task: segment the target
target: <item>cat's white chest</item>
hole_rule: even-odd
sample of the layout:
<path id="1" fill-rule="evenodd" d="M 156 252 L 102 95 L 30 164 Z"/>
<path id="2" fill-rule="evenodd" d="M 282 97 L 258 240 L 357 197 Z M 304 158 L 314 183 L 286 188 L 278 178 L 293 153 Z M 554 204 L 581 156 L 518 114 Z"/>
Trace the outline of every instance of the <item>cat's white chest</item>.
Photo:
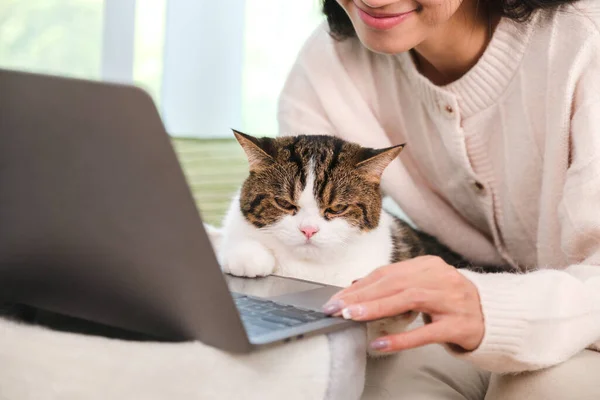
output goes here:
<path id="1" fill-rule="evenodd" d="M 344 287 L 350 285 L 354 280 L 362 278 L 377 268 L 390 263 L 393 246 L 388 227 L 384 224 L 377 230 L 365 235 L 335 255 L 326 254 L 320 259 L 313 259 L 309 261 L 300 259 L 283 250 L 279 250 L 275 245 L 273 249 L 277 265 L 275 271 L 278 275 L 319 282 Z"/>
<path id="2" fill-rule="evenodd" d="M 318 263 L 295 260 L 290 259 L 279 261 L 275 270 L 275 274 L 283 276 L 328 284 L 343 287 L 350 285 L 354 280 L 359 279 L 367 275 L 376 268 L 388 264 L 384 259 L 376 260 L 372 259 L 358 259 L 335 263 Z"/>
<path id="3" fill-rule="evenodd" d="M 380 216 L 379 225 L 373 230 L 356 235 L 350 241 L 336 246 L 316 245 L 313 252 L 283 243 L 277 235 L 267 230 L 258 229 L 246 221 L 236 205 L 232 205 L 225 221 L 224 234 L 220 241 L 219 258 L 226 272 L 244 276 L 259 276 L 274 273 L 278 275 L 344 287 L 367 275 L 377 268 L 390 263 L 394 247 L 391 235 L 392 217 L 384 211 Z"/>

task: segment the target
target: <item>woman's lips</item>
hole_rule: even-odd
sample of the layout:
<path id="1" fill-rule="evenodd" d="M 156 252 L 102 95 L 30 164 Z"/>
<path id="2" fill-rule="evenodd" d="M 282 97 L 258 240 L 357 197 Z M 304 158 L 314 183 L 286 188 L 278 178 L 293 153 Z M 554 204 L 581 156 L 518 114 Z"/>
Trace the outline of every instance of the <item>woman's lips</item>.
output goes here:
<path id="1" fill-rule="evenodd" d="M 358 11 L 359 16 L 364 23 L 368 26 L 374 29 L 379 30 L 388 30 L 398 25 L 411 16 L 416 10 L 413 10 L 408 12 L 396 14 L 387 14 L 389 15 L 381 14 L 369 13 L 365 11 L 358 7 L 356 7 Z"/>

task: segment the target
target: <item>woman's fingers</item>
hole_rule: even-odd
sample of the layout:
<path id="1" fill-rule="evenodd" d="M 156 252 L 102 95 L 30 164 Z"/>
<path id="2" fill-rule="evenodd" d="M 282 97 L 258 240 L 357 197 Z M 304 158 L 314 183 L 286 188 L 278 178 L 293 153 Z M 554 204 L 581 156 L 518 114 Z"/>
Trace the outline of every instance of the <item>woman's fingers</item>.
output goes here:
<path id="1" fill-rule="evenodd" d="M 366 276 L 354 281 L 351 286 L 336 293 L 331 299 L 334 300 L 363 289 L 385 278 L 393 278 L 397 282 L 410 276 L 424 272 L 432 265 L 439 264 L 441 260 L 439 258 L 430 256 L 421 256 L 416 258 L 388 265 L 378 268 Z"/>
<path id="2" fill-rule="evenodd" d="M 413 268 L 407 268 L 411 261 L 405 261 L 378 268 L 368 275 L 353 282 L 351 286 L 340 291 L 332 296 L 331 300 L 336 300 L 344 298 L 348 304 L 359 301 L 365 301 L 370 298 L 366 291 L 370 291 L 374 288 L 380 290 L 385 287 L 388 288 L 394 288 L 395 292 L 400 291 L 406 285 L 402 285 L 409 275 L 418 272 Z M 385 295 L 390 294 L 387 291 Z"/>
<path id="3" fill-rule="evenodd" d="M 444 293 L 438 290 L 434 290 L 410 288 L 399 293 L 369 301 L 352 304 L 343 308 L 341 314 L 344 318 L 359 321 L 367 321 L 396 316 L 411 311 L 417 311 L 429 314 L 432 313 L 443 313 L 447 312 L 447 302 L 444 301 Z"/>
<path id="4" fill-rule="evenodd" d="M 359 321 L 367 321 L 400 315 L 410 311 L 419 311 L 426 315 L 430 315 L 432 322 L 416 330 L 382 338 L 372 344 L 379 350 L 394 351 L 416 347 L 431 343 L 453 343 L 467 350 L 472 350 L 478 347 L 483 337 L 485 329 L 478 288 L 462 274 L 438 257 L 424 256 L 404 262 L 380 268 L 347 289 L 340 292 L 324 307 L 324 312 Z"/>
<path id="5" fill-rule="evenodd" d="M 389 273 L 375 280 L 372 280 L 370 284 L 363 285 L 359 288 L 351 287 L 334 295 L 323 307 L 323 311 L 328 314 L 335 315 L 340 315 L 342 309 L 353 304 L 364 303 L 391 296 L 400 292 L 406 288 L 406 284 L 409 280 L 397 273 L 393 274 Z"/>
<path id="6" fill-rule="evenodd" d="M 396 263 L 396 268 L 392 269 L 382 268 L 380 273 L 375 272 L 352 286 L 338 293 L 331 298 L 323 308 L 325 313 L 333 315 L 340 315 L 341 310 L 349 306 L 356 304 L 361 304 L 378 300 L 398 294 L 409 288 L 420 289 L 437 289 L 441 283 L 437 275 L 417 267 L 399 267 Z"/>
<path id="7" fill-rule="evenodd" d="M 384 352 L 394 352 L 418 347 L 435 343 L 447 343 L 451 341 L 450 332 L 448 325 L 441 322 L 430 324 L 408 331 L 402 333 L 379 338 L 370 343 L 370 347 L 376 350 Z"/>
<path id="8" fill-rule="evenodd" d="M 380 267 L 376 269 L 366 276 L 358 279 L 349 287 L 339 292 L 331 298 L 336 298 L 351 292 L 362 289 L 386 277 L 400 273 L 403 274 L 407 274 L 416 272 L 414 267 L 421 265 L 420 257 L 411 259 Z"/>
<path id="9" fill-rule="evenodd" d="M 370 347 L 377 350 L 387 352 L 393 352 L 405 350 L 435 343 L 440 344 L 448 344 L 456 346 L 465 351 L 472 351 L 478 348 L 481 342 L 484 333 L 479 331 L 478 325 L 475 321 L 461 318 L 451 317 L 442 319 L 412 330 L 393 335 L 385 336 L 377 339 L 370 343 Z"/>
<path id="10" fill-rule="evenodd" d="M 390 267 L 396 264 L 393 264 L 388 266 L 382 267 L 375 270 L 366 276 L 359 279 L 353 282 L 352 285 L 340 291 L 333 296 L 331 300 L 339 298 L 355 291 L 363 289 L 368 286 L 376 282 L 387 275 L 390 271 Z"/>
<path id="11" fill-rule="evenodd" d="M 356 290 L 343 293 L 340 293 L 332 298 L 325 307 L 331 306 L 330 311 L 337 312 L 349 305 L 370 302 L 387 297 L 391 296 L 400 292 L 405 288 L 400 282 L 389 279 L 383 278 L 367 286 Z M 337 310 L 334 311 L 334 306 Z"/>

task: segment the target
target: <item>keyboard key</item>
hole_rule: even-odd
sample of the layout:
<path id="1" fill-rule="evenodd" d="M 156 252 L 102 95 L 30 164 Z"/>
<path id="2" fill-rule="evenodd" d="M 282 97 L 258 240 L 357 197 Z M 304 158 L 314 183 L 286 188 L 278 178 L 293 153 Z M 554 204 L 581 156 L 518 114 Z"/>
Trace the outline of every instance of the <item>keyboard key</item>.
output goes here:
<path id="1" fill-rule="evenodd" d="M 263 315 L 261 319 L 266 321 L 280 324 L 284 324 L 286 326 L 293 326 L 298 325 L 304 323 L 302 322 L 297 320 L 279 317 L 275 316 Z"/>
<path id="2" fill-rule="evenodd" d="M 281 304 L 265 299 L 259 299 L 235 293 L 232 293 L 243 323 L 249 335 L 258 335 L 307 323 L 319 320 L 327 317 L 325 314 L 314 311 L 297 308 L 289 305 Z"/>
<path id="3" fill-rule="evenodd" d="M 288 327 L 284 324 L 272 322 L 261 320 L 254 319 L 248 323 L 252 326 L 254 326 L 266 329 L 276 330 Z"/>
<path id="4" fill-rule="evenodd" d="M 309 316 L 305 313 L 303 313 L 299 311 L 287 309 L 288 310 L 275 310 L 270 313 L 273 315 L 278 316 L 284 318 L 297 320 L 301 322 L 310 322 L 315 320 L 314 318 Z"/>

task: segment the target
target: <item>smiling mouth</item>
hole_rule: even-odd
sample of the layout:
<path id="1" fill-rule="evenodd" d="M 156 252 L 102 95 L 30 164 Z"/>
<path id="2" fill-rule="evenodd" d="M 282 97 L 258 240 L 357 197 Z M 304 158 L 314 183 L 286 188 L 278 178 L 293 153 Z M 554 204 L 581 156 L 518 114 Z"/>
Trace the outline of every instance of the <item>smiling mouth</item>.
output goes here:
<path id="1" fill-rule="evenodd" d="M 415 9 L 407 12 L 392 14 L 384 14 L 371 11 L 366 11 L 359 7 L 355 4 L 358 15 L 365 25 L 376 30 L 388 30 L 400 24 L 419 10 Z"/>
<path id="2" fill-rule="evenodd" d="M 360 10 L 364 12 L 370 16 L 374 18 L 384 19 L 385 18 L 392 18 L 397 17 L 408 14 L 416 10 L 414 10 L 398 13 L 389 14 L 373 12 L 366 11 L 359 7 Z"/>

